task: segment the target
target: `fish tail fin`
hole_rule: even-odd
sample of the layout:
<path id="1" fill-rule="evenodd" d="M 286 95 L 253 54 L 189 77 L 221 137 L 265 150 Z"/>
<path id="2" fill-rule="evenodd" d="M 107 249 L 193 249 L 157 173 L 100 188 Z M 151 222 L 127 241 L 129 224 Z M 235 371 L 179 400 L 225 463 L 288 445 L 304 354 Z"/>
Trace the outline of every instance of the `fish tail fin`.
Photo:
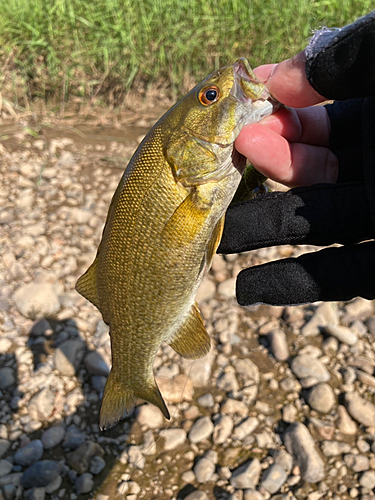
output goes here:
<path id="1" fill-rule="evenodd" d="M 167 419 L 170 419 L 169 412 L 162 397 L 159 389 L 154 380 L 150 383 L 145 383 L 143 387 L 132 389 L 129 388 L 117 377 L 115 372 L 112 369 L 105 386 L 100 413 L 100 421 L 99 425 L 101 430 L 108 429 L 117 423 L 123 415 L 125 410 L 128 412 L 134 407 L 138 397 L 143 399 L 153 404 L 159 408 Z"/>

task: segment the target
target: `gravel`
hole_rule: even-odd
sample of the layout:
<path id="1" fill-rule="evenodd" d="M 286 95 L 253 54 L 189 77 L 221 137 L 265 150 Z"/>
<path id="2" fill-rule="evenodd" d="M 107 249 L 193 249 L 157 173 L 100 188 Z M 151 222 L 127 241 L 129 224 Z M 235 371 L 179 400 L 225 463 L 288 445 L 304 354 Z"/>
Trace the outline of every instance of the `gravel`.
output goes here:
<path id="1" fill-rule="evenodd" d="M 95 139 L 90 141 L 90 126 L 85 125 L 85 138 L 70 131 L 67 138 L 46 129 L 46 141 L 32 138 L 18 125 L 18 133 L 2 141 L 0 205 L 1 242 L 0 251 L 0 500 L 23 498 L 53 500 L 75 500 L 80 497 L 107 500 L 121 495 L 129 500 L 168 498 L 248 500 L 345 499 L 373 500 L 375 461 L 375 333 L 374 302 L 363 300 L 276 308 L 263 305 L 241 309 L 233 298 L 235 279 L 241 269 L 314 249 L 285 246 L 257 250 L 239 255 L 217 256 L 198 293 L 198 302 L 213 345 L 208 355 L 199 360 L 184 360 L 167 345 L 162 345 L 155 359 L 154 371 L 172 418 L 168 422 L 158 408 L 141 401 L 112 429 L 101 433 L 98 426 L 101 397 L 111 363 L 109 332 L 98 311 L 73 290 L 76 281 L 95 257 L 110 200 L 135 145 L 134 130 L 101 127 L 106 138 L 101 140 L 94 126 Z"/>

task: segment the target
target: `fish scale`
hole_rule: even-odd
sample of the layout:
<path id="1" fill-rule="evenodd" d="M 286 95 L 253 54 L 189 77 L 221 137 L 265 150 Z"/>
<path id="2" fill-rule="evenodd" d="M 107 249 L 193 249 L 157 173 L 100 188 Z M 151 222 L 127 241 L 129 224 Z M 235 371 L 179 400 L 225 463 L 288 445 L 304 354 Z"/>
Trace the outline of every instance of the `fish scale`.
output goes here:
<path id="1" fill-rule="evenodd" d="M 114 424 L 135 405 L 138 397 L 157 405 L 168 419 L 169 413 L 154 379 L 153 365 L 156 354 L 162 342 L 167 342 L 178 354 L 191 359 L 203 356 L 209 351 L 210 341 L 195 301 L 195 296 L 204 272 L 208 269 L 221 238 L 225 212 L 241 180 L 241 175 L 245 165 L 240 155 L 232 155 L 234 142 L 244 124 L 258 121 L 272 112 L 276 107 L 264 85 L 257 81 L 246 59 L 240 60 L 211 74 L 165 114 L 147 135 L 138 148 L 125 171 L 112 200 L 95 261 L 77 283 L 76 289 L 102 312 L 104 321 L 109 325 L 112 351 L 112 368 L 105 387 L 100 416 L 100 427 L 106 428 Z"/>

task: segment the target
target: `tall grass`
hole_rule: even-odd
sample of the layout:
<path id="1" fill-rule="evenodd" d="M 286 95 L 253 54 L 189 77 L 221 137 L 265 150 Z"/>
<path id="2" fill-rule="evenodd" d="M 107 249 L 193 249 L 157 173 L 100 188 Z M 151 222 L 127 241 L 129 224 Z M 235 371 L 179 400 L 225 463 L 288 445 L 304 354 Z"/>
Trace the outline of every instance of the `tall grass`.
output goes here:
<path id="1" fill-rule="evenodd" d="M 313 30 L 323 26 L 341 26 L 372 10 L 373 2 L 369 0 L 132 0 L 0 0 L 0 57 L 6 70 L 11 68 L 27 82 L 30 98 L 39 93 L 44 97 L 79 89 L 83 94 L 87 85 L 98 85 L 104 81 L 117 81 L 126 90 L 137 82 L 153 82 L 163 80 L 180 89 L 187 74 L 199 79 L 212 69 L 242 56 L 248 57 L 253 66 L 289 57 L 304 47 Z"/>

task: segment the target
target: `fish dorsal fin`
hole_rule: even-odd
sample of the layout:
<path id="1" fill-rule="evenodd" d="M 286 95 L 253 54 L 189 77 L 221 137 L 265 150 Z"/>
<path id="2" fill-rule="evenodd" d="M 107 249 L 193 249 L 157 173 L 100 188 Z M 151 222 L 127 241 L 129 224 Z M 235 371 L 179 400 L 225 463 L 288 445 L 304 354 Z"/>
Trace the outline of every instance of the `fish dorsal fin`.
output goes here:
<path id="1" fill-rule="evenodd" d="M 188 315 L 180 326 L 173 338 L 168 343 L 176 352 L 185 358 L 190 359 L 197 359 L 203 357 L 209 352 L 211 345 L 210 338 L 205 328 L 197 303 L 194 303 Z"/>
<path id="2" fill-rule="evenodd" d="M 97 286 L 97 273 L 98 257 L 96 257 L 93 263 L 88 269 L 78 280 L 75 287 L 78 292 L 79 293 L 93 304 L 100 310 L 99 303 L 98 291 Z"/>
<path id="3" fill-rule="evenodd" d="M 224 227 L 225 215 L 223 215 L 220 219 L 215 227 L 211 238 L 208 245 L 206 252 L 206 262 L 207 270 L 209 270 L 211 266 L 213 258 L 220 243 Z"/>

